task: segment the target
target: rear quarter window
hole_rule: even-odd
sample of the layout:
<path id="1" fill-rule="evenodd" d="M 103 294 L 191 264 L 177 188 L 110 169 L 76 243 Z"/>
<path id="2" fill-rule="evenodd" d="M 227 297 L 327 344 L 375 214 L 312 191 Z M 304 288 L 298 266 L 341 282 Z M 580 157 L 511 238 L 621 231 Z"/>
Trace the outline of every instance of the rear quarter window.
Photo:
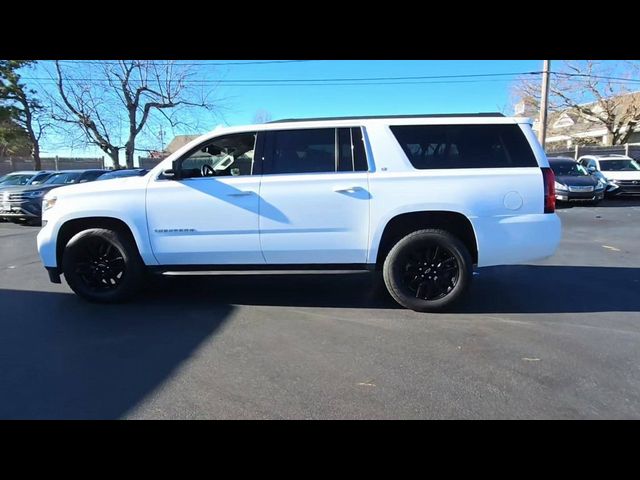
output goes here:
<path id="1" fill-rule="evenodd" d="M 538 167 L 535 155 L 518 124 L 499 124 L 497 125 L 413 125 L 391 126 L 390 129 L 415 169 L 500 168 L 519 167 Z"/>

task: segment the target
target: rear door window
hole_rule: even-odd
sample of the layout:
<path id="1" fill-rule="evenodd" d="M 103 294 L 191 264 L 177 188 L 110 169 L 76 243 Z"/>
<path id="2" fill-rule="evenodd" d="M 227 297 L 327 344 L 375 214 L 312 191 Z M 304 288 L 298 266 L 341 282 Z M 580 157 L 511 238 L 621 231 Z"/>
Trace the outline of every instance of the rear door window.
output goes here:
<path id="1" fill-rule="evenodd" d="M 538 167 L 535 156 L 524 134 L 517 124 L 498 124 L 496 125 L 413 125 L 391 126 L 391 130 L 413 166 L 418 169 L 500 168 L 517 167 Z"/>
<path id="2" fill-rule="evenodd" d="M 351 128 L 326 128 L 287 130 L 268 132 L 265 149 L 265 174 L 284 174 L 323 173 L 367 171 L 368 168 L 361 127 Z"/>

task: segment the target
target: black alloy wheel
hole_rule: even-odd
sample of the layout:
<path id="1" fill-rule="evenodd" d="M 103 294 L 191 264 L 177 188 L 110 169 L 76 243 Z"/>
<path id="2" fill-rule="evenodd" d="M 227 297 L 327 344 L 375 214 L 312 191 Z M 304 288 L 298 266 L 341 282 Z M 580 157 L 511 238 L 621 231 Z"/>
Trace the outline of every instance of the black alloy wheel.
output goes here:
<path id="1" fill-rule="evenodd" d="M 75 274 L 83 281 L 87 288 L 97 292 L 117 289 L 126 273 L 126 266 L 123 255 L 113 244 L 104 238 L 94 236 L 86 239 L 83 243 L 83 247 L 76 256 L 74 268 Z"/>
<path id="2" fill-rule="evenodd" d="M 461 298 L 469 286 L 473 275 L 473 261 L 467 248 L 457 237 L 446 231 L 437 229 L 425 229 L 410 233 L 396 243 L 386 257 L 383 267 L 383 277 L 389 293 L 400 305 L 413 310 L 422 312 L 443 311 Z"/>
<path id="3" fill-rule="evenodd" d="M 122 231 L 94 228 L 80 232 L 70 239 L 65 248 L 62 261 L 62 271 L 68 284 L 76 294 L 90 301 L 107 303 L 118 302 L 129 299 L 137 292 L 143 281 L 146 270 L 132 238 Z"/>
<path id="4" fill-rule="evenodd" d="M 403 282 L 405 287 L 419 299 L 431 301 L 443 298 L 455 288 L 459 275 L 459 264 L 452 252 L 447 248 L 436 243 L 431 243 L 407 252 L 404 259 L 404 269 Z"/>

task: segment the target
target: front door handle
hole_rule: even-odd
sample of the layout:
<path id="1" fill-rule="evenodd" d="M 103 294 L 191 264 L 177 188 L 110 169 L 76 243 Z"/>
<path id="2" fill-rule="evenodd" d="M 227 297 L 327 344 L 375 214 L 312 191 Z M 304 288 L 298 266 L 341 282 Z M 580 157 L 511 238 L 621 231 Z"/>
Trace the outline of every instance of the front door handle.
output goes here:
<path id="1" fill-rule="evenodd" d="M 354 193 L 358 191 L 362 191 L 363 189 L 362 187 L 356 186 L 353 186 L 349 187 L 334 187 L 333 191 L 337 193 Z"/>

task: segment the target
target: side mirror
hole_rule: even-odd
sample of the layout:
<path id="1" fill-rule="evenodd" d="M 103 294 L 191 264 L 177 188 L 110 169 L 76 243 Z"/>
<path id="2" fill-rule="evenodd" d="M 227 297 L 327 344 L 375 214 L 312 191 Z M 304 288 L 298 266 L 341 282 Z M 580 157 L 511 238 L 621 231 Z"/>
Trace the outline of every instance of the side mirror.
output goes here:
<path id="1" fill-rule="evenodd" d="M 168 179 L 175 180 L 181 179 L 180 178 L 180 167 L 177 161 L 173 161 L 172 164 L 171 168 L 166 169 L 162 171 L 163 178 L 164 177 Z"/>
<path id="2" fill-rule="evenodd" d="M 162 171 L 162 175 L 167 178 L 170 179 L 175 179 L 176 177 L 176 171 L 172 168 L 168 169 L 166 169 Z"/>

